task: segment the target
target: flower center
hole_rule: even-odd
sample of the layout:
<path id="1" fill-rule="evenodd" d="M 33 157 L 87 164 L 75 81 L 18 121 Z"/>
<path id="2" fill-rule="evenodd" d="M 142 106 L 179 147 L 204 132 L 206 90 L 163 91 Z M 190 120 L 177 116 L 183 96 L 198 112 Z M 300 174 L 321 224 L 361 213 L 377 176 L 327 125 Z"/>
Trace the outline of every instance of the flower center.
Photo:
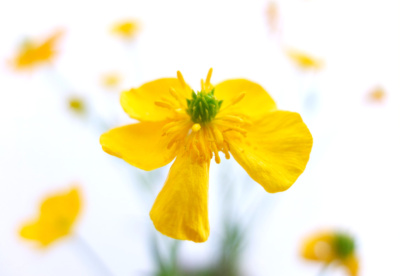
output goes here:
<path id="1" fill-rule="evenodd" d="M 220 108 L 223 101 L 219 101 L 215 98 L 214 93 L 214 88 L 209 92 L 204 91 L 206 90 L 202 90 L 196 93 L 192 90 L 192 99 L 187 99 L 187 105 L 188 107 L 186 111 L 191 118 L 192 122 L 196 123 L 203 124 L 207 123 L 213 120 L 219 111 Z"/>
<path id="2" fill-rule="evenodd" d="M 348 235 L 344 233 L 337 233 L 334 238 L 334 244 L 336 251 L 339 257 L 344 258 L 348 257 L 350 255 L 354 252 L 355 247 L 355 243 L 353 238 Z"/>

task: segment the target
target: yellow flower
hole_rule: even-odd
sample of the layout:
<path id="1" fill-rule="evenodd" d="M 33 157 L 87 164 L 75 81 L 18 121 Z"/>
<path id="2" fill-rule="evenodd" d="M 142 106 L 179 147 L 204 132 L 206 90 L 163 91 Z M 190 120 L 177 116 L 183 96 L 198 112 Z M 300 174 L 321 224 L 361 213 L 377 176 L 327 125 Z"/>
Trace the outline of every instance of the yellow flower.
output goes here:
<path id="1" fill-rule="evenodd" d="M 139 30 L 139 22 L 134 20 L 126 20 L 117 23 L 112 27 L 111 31 L 112 33 L 121 37 L 125 39 L 131 40 L 131 39 L 135 38 L 135 37 Z"/>
<path id="2" fill-rule="evenodd" d="M 386 96 L 386 94 L 383 88 L 379 87 L 376 87 L 376 88 L 369 92 L 368 95 L 368 99 L 373 102 L 383 102 Z"/>
<path id="3" fill-rule="evenodd" d="M 266 10 L 266 14 L 267 20 L 269 27 L 272 32 L 276 32 L 278 28 L 279 15 L 278 6 L 276 2 L 274 2 L 272 1 L 268 3 Z"/>
<path id="4" fill-rule="evenodd" d="M 358 276 L 358 259 L 355 254 L 355 244 L 353 238 L 345 233 L 334 231 L 327 231 L 323 232 L 319 232 L 312 235 L 303 242 L 301 255 L 304 259 L 320 262 L 326 265 L 334 264 L 343 266 L 347 268 L 349 275 L 354 276 Z"/>
<path id="5" fill-rule="evenodd" d="M 286 49 L 285 51 L 288 57 L 298 66 L 303 69 L 313 69 L 317 70 L 322 68 L 323 64 L 322 60 L 318 59 L 315 58 L 303 52 L 297 50 L 291 49 Z"/>
<path id="6" fill-rule="evenodd" d="M 213 87 L 210 82 L 212 69 L 210 69 L 205 82 L 201 80 L 201 91 L 196 93 L 186 83 L 179 71 L 176 78 L 164 78 L 146 83 L 140 87 L 121 93 L 121 105 L 130 117 L 140 122 L 113 129 L 101 136 L 100 142 L 105 152 L 123 159 L 135 167 L 149 171 L 166 165 L 175 159 L 163 188 L 157 197 L 150 213 L 151 218 L 157 230 L 171 238 L 201 242 L 206 241 L 209 235 L 208 206 L 208 182 L 210 161 L 214 155 L 216 163 L 220 163 L 220 151 L 229 159 L 231 154 L 255 181 L 262 185 L 265 190 L 272 193 L 287 190 L 304 170 L 308 161 L 312 145 L 312 136 L 298 113 L 277 110 L 274 101 L 260 85 L 244 79 L 227 80 Z"/>
<path id="7" fill-rule="evenodd" d="M 83 99 L 78 97 L 72 97 L 68 99 L 68 106 L 71 111 L 75 113 L 80 115 L 84 115 L 86 112 L 86 107 L 85 103 Z"/>
<path id="8" fill-rule="evenodd" d="M 81 208 L 81 201 L 78 188 L 73 188 L 68 191 L 49 196 L 41 204 L 39 217 L 23 225 L 23 226 L 20 232 L 21 237 L 38 242 L 42 246 L 47 246 L 60 238 L 70 235 L 73 227 Z"/>
<path id="9" fill-rule="evenodd" d="M 113 88 L 117 87 L 120 83 L 121 82 L 121 78 L 119 74 L 115 73 L 109 73 L 102 76 L 102 83 L 104 87 L 109 88 Z"/>
<path id="10" fill-rule="evenodd" d="M 56 30 L 53 34 L 43 41 L 38 42 L 36 41 L 27 41 L 21 45 L 20 50 L 11 62 L 14 67 L 19 70 L 33 69 L 33 68 L 43 64 L 48 63 L 52 61 L 56 53 L 55 48 L 57 43 L 63 34 L 64 32 L 61 30 Z"/>

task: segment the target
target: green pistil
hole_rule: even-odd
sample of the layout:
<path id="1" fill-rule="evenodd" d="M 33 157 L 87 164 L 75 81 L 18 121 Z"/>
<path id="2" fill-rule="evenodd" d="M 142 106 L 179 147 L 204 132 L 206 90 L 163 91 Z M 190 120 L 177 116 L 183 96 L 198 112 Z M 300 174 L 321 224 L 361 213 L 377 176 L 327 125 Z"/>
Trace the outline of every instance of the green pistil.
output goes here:
<path id="1" fill-rule="evenodd" d="M 186 111 L 189 115 L 194 123 L 206 123 L 210 121 L 215 118 L 220 109 L 221 105 L 223 101 L 219 101 L 215 98 L 214 93 L 214 88 L 210 92 L 202 91 L 196 93 L 192 90 L 192 100 L 187 99 L 187 103 L 188 107 Z"/>
<path id="2" fill-rule="evenodd" d="M 342 233 L 336 233 L 335 237 L 334 238 L 334 243 L 336 251 L 339 257 L 344 258 L 348 257 L 350 255 L 354 252 L 355 247 L 355 243 L 353 238 L 346 234 Z"/>

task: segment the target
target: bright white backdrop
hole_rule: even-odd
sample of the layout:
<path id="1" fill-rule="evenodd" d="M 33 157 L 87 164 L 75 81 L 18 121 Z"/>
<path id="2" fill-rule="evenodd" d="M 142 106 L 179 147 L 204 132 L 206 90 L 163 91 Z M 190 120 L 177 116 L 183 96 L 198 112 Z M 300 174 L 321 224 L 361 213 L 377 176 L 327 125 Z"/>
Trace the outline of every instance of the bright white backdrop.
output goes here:
<path id="1" fill-rule="evenodd" d="M 118 95 L 103 90 L 99 80 L 101 74 L 114 70 L 120 71 L 124 78 L 123 87 L 129 88 L 160 77 L 173 76 L 180 69 L 189 84 L 196 89 L 210 67 L 214 68 L 213 83 L 230 78 L 243 77 L 258 82 L 268 90 L 281 109 L 300 112 L 314 136 L 314 147 L 308 167 L 294 186 L 285 193 L 270 195 L 250 179 L 232 160 L 219 167 L 213 163 L 210 193 L 211 237 L 206 244 L 184 243 L 182 259 L 189 265 L 197 266 L 209 262 L 219 233 L 220 217 L 216 214 L 219 204 L 221 183 L 216 177 L 221 166 L 233 167 L 242 183 L 232 188 L 245 198 L 237 207 L 245 217 L 253 202 L 260 202 L 261 213 L 252 232 L 242 265 L 246 275 L 316 275 L 318 265 L 305 263 L 297 256 L 302 237 L 319 228 L 336 227 L 350 231 L 357 238 L 362 275 L 394 275 L 399 273 L 398 252 L 400 245 L 399 201 L 400 111 L 399 84 L 400 68 L 400 3 L 392 0 L 359 1 L 305 0 L 278 0 L 281 23 L 281 39 L 269 32 L 265 15 L 267 0 L 257 1 L 6 1 L 0 2 L 0 177 L 0 275 L 101 275 L 76 242 L 65 240 L 42 252 L 36 250 L 16 235 L 21 223 L 36 213 L 38 203 L 47 192 L 66 187 L 75 180 L 81 184 L 85 200 L 85 207 L 76 229 L 98 253 L 115 275 L 144 275 L 154 269 L 147 243 L 154 232 L 148 214 L 155 196 L 141 197 L 131 177 L 137 170 L 104 153 L 98 142 L 100 131 L 78 117 L 71 116 L 65 105 L 65 90 L 50 79 L 49 69 L 40 70 L 30 74 L 19 74 L 11 71 L 6 63 L 25 36 L 43 37 L 59 26 L 67 31 L 61 42 L 60 53 L 54 64 L 56 71 L 70 82 L 72 92 L 84 95 L 95 111 L 105 116 L 117 116 L 120 123 L 129 121 L 118 106 Z M 298 48 L 325 60 L 325 68 L 319 72 L 304 72 L 295 67 L 282 51 L 282 45 Z M 135 18 L 141 22 L 141 31 L 134 44 L 129 46 L 110 36 L 108 30 L 113 23 L 124 18 Z M 377 85 L 383 86 L 388 95 L 384 104 L 372 104 L 366 100 L 366 94 Z M 155 192 L 162 188 L 162 178 L 154 184 Z"/>

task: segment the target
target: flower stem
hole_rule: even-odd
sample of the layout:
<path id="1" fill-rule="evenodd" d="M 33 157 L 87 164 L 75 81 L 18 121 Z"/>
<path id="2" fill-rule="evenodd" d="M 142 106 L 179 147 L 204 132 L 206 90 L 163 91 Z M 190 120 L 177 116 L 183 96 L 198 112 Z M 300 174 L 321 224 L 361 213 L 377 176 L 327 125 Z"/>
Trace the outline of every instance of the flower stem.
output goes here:
<path id="1" fill-rule="evenodd" d="M 103 275 L 112 276 L 113 274 L 109 268 L 104 262 L 101 258 L 96 252 L 90 245 L 87 241 L 77 234 L 75 234 L 75 239 L 80 248 L 82 252 L 91 259 L 91 262 L 97 267 L 99 271 L 102 271 Z"/>

